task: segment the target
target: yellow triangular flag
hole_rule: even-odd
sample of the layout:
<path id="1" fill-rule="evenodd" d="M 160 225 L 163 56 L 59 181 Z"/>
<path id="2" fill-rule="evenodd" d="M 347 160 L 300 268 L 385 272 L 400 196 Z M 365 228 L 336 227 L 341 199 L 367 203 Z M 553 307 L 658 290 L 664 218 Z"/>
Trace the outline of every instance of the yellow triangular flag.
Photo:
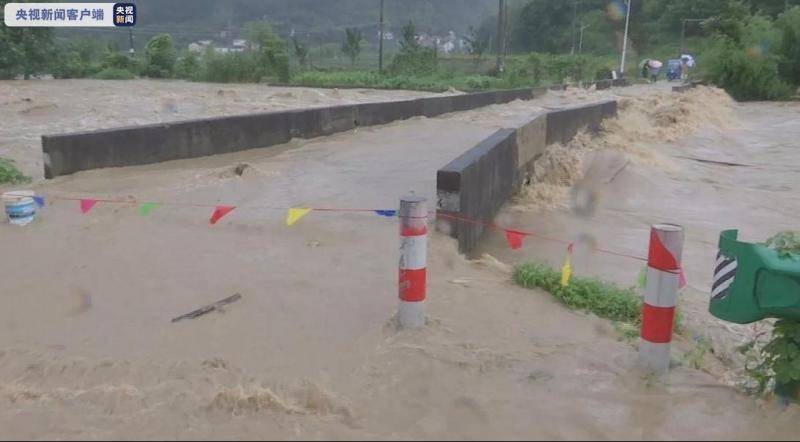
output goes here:
<path id="1" fill-rule="evenodd" d="M 286 222 L 287 226 L 292 226 L 303 217 L 313 210 L 308 208 L 291 208 L 288 210 Z"/>
<path id="2" fill-rule="evenodd" d="M 571 253 L 568 253 L 563 267 L 562 268 L 562 273 L 561 284 L 563 287 L 567 287 L 571 278 L 572 271 L 571 264 Z"/>

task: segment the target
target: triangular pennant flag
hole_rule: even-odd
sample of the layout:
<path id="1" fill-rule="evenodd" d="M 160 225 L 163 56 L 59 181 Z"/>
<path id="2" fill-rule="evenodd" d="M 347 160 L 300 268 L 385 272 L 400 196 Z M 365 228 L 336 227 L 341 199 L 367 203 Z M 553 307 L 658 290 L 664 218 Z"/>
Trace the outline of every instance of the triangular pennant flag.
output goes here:
<path id="1" fill-rule="evenodd" d="M 234 206 L 217 206 L 214 211 L 210 219 L 210 224 L 214 225 L 221 219 L 232 211 L 237 207 Z"/>
<path id="2" fill-rule="evenodd" d="M 521 232 L 516 231 L 512 230 L 505 230 L 508 246 L 513 250 L 517 250 L 523 247 L 523 243 L 524 237 L 528 235 Z"/>
<path id="3" fill-rule="evenodd" d="M 387 217 L 394 217 L 398 214 L 396 210 L 375 210 L 375 213 L 380 216 Z"/>
<path id="4" fill-rule="evenodd" d="M 288 211 L 286 221 L 287 226 L 292 226 L 298 221 L 314 209 L 307 208 L 290 208 Z"/>
<path id="5" fill-rule="evenodd" d="M 80 202 L 80 209 L 83 214 L 87 214 L 96 205 L 97 201 L 98 200 L 90 199 L 81 199 Z"/>
<path id="6" fill-rule="evenodd" d="M 684 289 L 687 285 L 687 281 L 684 269 L 682 266 L 679 269 L 679 289 Z"/>
<path id="7" fill-rule="evenodd" d="M 40 208 L 45 206 L 45 201 L 44 197 L 38 196 L 34 196 L 33 198 L 35 202 Z"/>
<path id="8" fill-rule="evenodd" d="M 154 209 L 158 207 L 159 204 L 156 203 L 146 202 L 140 205 L 139 213 L 143 216 L 146 216 L 150 214 Z"/>
<path id="9" fill-rule="evenodd" d="M 571 278 L 572 272 L 571 259 L 573 248 L 571 243 L 568 248 L 568 252 L 566 257 L 565 262 L 562 268 L 562 273 L 561 284 L 563 287 L 567 287 Z"/>

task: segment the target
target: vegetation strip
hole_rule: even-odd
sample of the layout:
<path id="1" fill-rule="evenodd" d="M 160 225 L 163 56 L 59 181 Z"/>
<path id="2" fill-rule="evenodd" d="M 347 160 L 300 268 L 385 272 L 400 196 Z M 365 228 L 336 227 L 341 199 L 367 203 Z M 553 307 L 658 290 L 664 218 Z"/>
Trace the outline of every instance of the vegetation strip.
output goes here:
<path id="1" fill-rule="evenodd" d="M 635 287 L 624 288 L 617 285 L 594 278 L 588 278 L 572 276 L 567 286 L 562 286 L 562 273 L 546 265 L 535 263 L 527 263 L 515 268 L 514 279 L 517 284 L 528 289 L 540 288 L 550 293 L 569 308 L 594 314 L 601 318 L 613 321 L 617 330 L 623 338 L 632 339 L 639 337 L 642 318 L 643 299 Z M 676 310 L 674 329 L 677 334 L 682 331 L 683 317 L 680 310 Z"/>
<path id="2" fill-rule="evenodd" d="M 611 283 L 592 278 L 573 277 L 566 287 L 561 284 L 561 273 L 545 265 L 533 263 L 529 263 L 518 267 L 515 272 L 514 279 L 521 286 L 529 289 L 540 288 L 549 292 L 571 309 L 594 313 L 599 317 L 622 323 L 637 325 L 641 324 L 642 299 L 636 292 L 634 288 L 623 288 Z"/>
<path id="3" fill-rule="evenodd" d="M 0 184 L 21 184 L 31 182 L 30 178 L 22 174 L 16 167 L 13 161 L 8 159 L 0 158 Z"/>

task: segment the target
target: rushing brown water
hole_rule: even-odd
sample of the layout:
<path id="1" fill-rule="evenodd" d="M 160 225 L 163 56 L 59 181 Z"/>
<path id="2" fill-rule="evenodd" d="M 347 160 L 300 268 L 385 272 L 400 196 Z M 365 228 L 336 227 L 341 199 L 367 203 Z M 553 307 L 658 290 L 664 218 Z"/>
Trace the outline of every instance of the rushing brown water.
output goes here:
<path id="1" fill-rule="evenodd" d="M 799 106 L 770 104 L 735 105 L 717 91 L 702 89 L 677 97 L 660 89 L 636 88 L 602 93 L 575 91 L 432 119 L 421 118 L 276 148 L 133 168 L 91 171 L 33 186 L 53 203 L 26 229 L 0 224 L 0 261 L 0 439 L 220 439 L 442 439 L 702 439 L 795 438 L 799 411 L 742 395 L 731 386 L 737 363 L 708 356 L 700 371 L 681 364 L 662 380 L 648 377 L 636 370 L 636 350 L 608 322 L 563 308 L 544 292 L 523 290 L 511 283 L 508 264 L 532 258 L 559 264 L 564 250 L 531 238 L 521 252 L 509 252 L 494 235 L 486 238 L 484 259 L 470 262 L 457 254 L 451 239 L 433 233 L 429 250 L 429 326 L 419 331 L 397 332 L 390 323 L 396 307 L 397 221 L 369 215 L 313 212 L 290 229 L 284 225 L 285 213 L 262 208 L 298 205 L 392 209 L 408 190 L 433 198 L 436 169 L 495 130 L 559 104 L 595 100 L 618 94 L 628 97 L 619 121 L 609 123 L 602 139 L 579 139 L 560 173 L 542 163 L 538 177 L 551 187 L 540 192 L 534 188 L 504 210 L 497 222 L 568 239 L 585 232 L 604 245 L 637 254 L 644 253 L 648 223 L 673 220 L 687 226 L 686 258 L 691 287 L 683 299 L 692 332 L 675 343 L 676 361 L 693 349 L 691 333 L 709 333 L 716 347 L 742 338 L 703 313 L 717 229 L 739 226 L 749 238 L 791 226 L 791 207 L 797 207 L 796 141 Z M 204 208 L 163 206 L 143 218 L 133 206 L 99 204 L 89 215 L 81 215 L 75 202 L 53 198 L 86 196 L 236 205 L 238 209 L 213 228 Z M 575 272 L 632 284 L 640 264 L 587 254 L 579 256 Z M 578 218 L 569 210 L 569 186 L 580 181 L 600 198 L 592 217 Z M 221 313 L 173 325 L 170 318 L 238 292 L 244 298 Z M 724 168 L 676 157 L 680 155 L 746 163 L 753 167 Z M 250 166 L 241 177 L 232 170 L 243 161 Z M 567 155 L 555 147 L 548 159 Z"/>
<path id="2" fill-rule="evenodd" d="M 0 157 L 15 159 L 25 174 L 41 180 L 43 171 L 40 136 L 45 135 L 116 127 L 256 112 L 280 111 L 288 109 L 408 99 L 434 95 L 422 92 L 360 89 L 325 89 L 272 87 L 256 84 L 231 84 L 197 83 L 174 80 L 138 80 L 126 81 L 104 80 L 44 80 L 40 81 L 0 81 Z"/>

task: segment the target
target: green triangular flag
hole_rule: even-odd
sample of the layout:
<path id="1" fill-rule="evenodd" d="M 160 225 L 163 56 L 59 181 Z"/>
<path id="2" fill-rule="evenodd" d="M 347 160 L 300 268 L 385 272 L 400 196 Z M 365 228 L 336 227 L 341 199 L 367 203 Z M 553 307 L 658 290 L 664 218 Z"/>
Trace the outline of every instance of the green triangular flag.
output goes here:
<path id="1" fill-rule="evenodd" d="M 140 206 L 140 213 L 142 216 L 146 216 L 150 214 L 158 205 L 157 203 L 142 203 Z"/>

